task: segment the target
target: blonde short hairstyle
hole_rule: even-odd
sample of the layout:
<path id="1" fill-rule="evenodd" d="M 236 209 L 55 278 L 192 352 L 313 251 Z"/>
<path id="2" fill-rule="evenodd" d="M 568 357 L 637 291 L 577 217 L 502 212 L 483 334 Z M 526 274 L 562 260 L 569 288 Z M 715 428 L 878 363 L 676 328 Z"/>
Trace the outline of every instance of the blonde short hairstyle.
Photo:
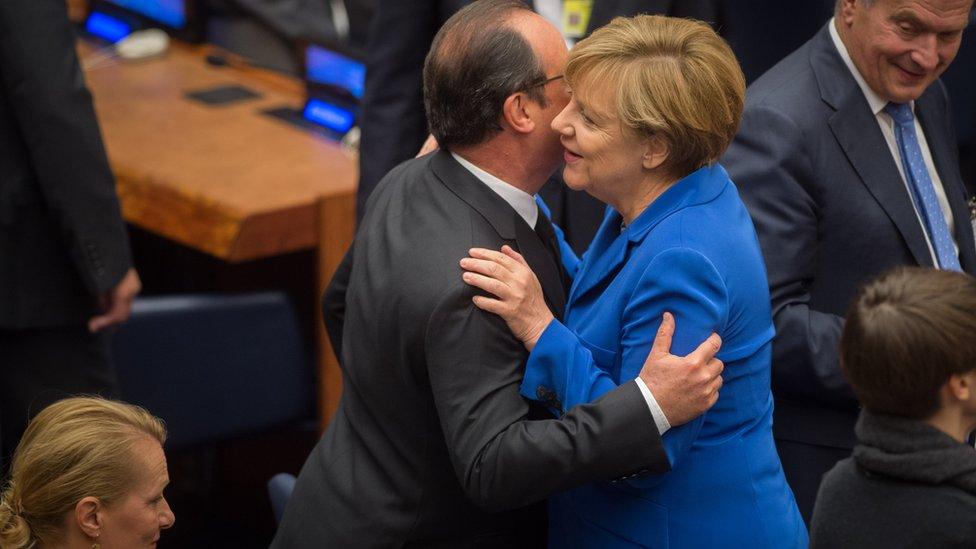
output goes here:
<path id="1" fill-rule="evenodd" d="M 617 113 L 624 127 L 642 136 L 658 135 L 664 139 L 670 149 L 665 167 L 672 176 L 681 177 L 703 166 L 717 161 L 733 139 L 743 111 L 745 84 L 743 73 L 729 45 L 705 23 L 693 20 L 659 16 L 640 15 L 632 18 L 618 17 L 577 44 L 571 53 L 565 73 L 566 81 L 583 100 L 596 94 L 615 93 Z"/>
<path id="2" fill-rule="evenodd" d="M 35 543 L 48 544 L 61 540 L 66 516 L 83 497 L 94 496 L 107 506 L 121 501 L 134 486 L 138 472 L 132 467 L 133 459 L 132 446 L 146 436 L 163 444 L 166 437 L 165 426 L 161 420 L 140 407 L 96 397 L 75 397 L 59 401 L 42 410 L 30 423 L 14 454 L 9 482 L 0 495 L 0 548 L 13 549 L 32 547 Z"/>

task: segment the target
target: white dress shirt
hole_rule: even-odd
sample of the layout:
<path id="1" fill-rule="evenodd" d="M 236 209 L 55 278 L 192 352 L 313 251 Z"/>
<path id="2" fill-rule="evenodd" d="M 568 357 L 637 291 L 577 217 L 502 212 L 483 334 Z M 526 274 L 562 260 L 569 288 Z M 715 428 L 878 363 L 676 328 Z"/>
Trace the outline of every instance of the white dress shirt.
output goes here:
<path id="1" fill-rule="evenodd" d="M 909 196 L 915 197 L 909 183 L 906 179 L 895 133 L 894 120 L 883 110 L 889 101 L 883 98 L 869 86 L 857 69 L 835 26 L 837 22 L 832 18 L 829 25 L 829 33 L 834 44 L 844 62 L 854 77 L 869 105 L 877 121 Z M 926 138 L 917 117 L 914 117 L 914 124 L 924 163 L 932 181 L 939 204 L 951 234 L 954 234 L 954 219 L 941 179 L 935 167 Z M 934 265 L 939 265 L 938 259 L 914 198 L 911 198 L 930 252 Z M 910 102 L 913 113 L 915 112 L 915 101 Z M 958 255 L 958 244 L 953 241 Z"/>
<path id="2" fill-rule="evenodd" d="M 507 183 L 482 169 L 452 151 L 451 156 L 463 167 L 474 175 L 513 208 L 529 227 L 535 228 L 539 213 L 538 207 L 533 196 Z M 635 381 L 646 402 L 659 433 L 663 435 L 671 427 L 667 418 L 649 389 L 641 378 L 637 377 Z"/>

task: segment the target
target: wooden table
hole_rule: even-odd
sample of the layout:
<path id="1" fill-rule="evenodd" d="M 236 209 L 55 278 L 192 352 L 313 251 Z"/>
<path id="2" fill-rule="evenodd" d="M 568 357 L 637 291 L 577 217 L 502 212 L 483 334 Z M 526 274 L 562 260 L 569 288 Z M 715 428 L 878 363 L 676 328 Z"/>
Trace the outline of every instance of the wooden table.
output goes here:
<path id="1" fill-rule="evenodd" d="M 233 264 L 318 247 L 319 289 L 330 279 L 352 237 L 354 226 L 354 196 L 357 177 L 355 157 L 330 140 L 260 113 L 262 109 L 285 106 L 300 107 L 305 93 L 300 81 L 247 65 L 224 53 L 233 62 L 227 67 L 210 67 L 204 57 L 212 48 L 174 43 L 163 57 L 137 62 L 96 65 L 85 74 L 93 98 L 110 162 L 117 179 L 117 188 L 125 220 L 137 226 Z M 320 418 L 324 427 L 336 408 L 341 382 L 338 365 L 318 320 Z M 185 98 L 185 92 L 236 84 L 257 92 L 263 97 L 220 106 L 209 106 Z M 78 47 L 83 60 L 97 54 L 92 46 L 84 42 Z"/>

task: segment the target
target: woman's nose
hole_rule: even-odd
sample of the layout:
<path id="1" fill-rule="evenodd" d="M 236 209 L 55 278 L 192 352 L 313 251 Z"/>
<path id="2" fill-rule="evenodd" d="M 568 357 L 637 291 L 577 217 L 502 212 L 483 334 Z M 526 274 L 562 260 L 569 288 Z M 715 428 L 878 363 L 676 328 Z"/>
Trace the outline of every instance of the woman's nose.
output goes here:
<path id="1" fill-rule="evenodd" d="M 166 529 L 172 527 L 175 522 L 175 515 L 172 511 L 168 503 L 164 498 L 161 503 L 163 507 L 160 514 L 160 529 Z"/>

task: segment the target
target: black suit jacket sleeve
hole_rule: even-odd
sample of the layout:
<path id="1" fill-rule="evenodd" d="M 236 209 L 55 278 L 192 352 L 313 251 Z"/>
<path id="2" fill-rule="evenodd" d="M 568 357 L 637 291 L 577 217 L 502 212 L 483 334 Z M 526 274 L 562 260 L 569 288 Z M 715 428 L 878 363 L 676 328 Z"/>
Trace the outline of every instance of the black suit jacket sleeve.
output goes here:
<path id="1" fill-rule="evenodd" d="M 816 274 L 820 225 L 817 202 L 809 190 L 815 176 L 808 154 L 803 145 L 804 135 L 790 118 L 770 107 L 755 106 L 746 110 L 738 133 L 723 162 L 730 170 L 754 221 L 767 266 L 776 336 L 773 347 L 774 391 L 778 397 L 831 403 L 845 409 L 857 403 L 840 370 L 838 353 L 843 317 L 811 309 L 809 287 Z"/>
<path id="2" fill-rule="evenodd" d="M 360 176 L 357 194 L 357 221 L 362 218 L 368 198 L 378 183 L 388 171 L 404 160 L 415 157 L 428 133 L 422 96 L 422 69 L 425 57 L 439 25 L 438 2 L 410 0 L 386 0 L 373 16 L 367 48 L 367 68 L 360 126 L 362 133 L 360 152 Z"/>
<path id="3" fill-rule="evenodd" d="M 454 470 L 469 500 L 491 512 L 521 506 L 589 481 L 606 480 L 643 473 L 668 471 L 669 466 L 654 421 L 635 382 L 627 383 L 595 402 L 575 407 L 560 419 L 524 421 L 529 408 L 518 392 L 524 372 L 525 353 L 500 317 L 477 309 L 471 302 L 472 291 L 464 285 L 449 289 L 430 317 L 425 338 L 425 353 L 432 393 Z"/>
<path id="4" fill-rule="evenodd" d="M 57 223 L 85 285 L 93 295 L 101 294 L 113 287 L 132 265 L 128 241 L 115 192 L 114 180 L 106 158 L 89 92 L 85 86 L 75 51 L 75 37 L 67 17 L 65 0 L 3 0 L 0 4 L 0 78 L 7 99 L 29 153 L 30 161 L 45 203 Z"/>
<path id="5" fill-rule="evenodd" d="M 348 249 L 325 291 L 322 298 L 323 319 L 328 337 L 337 358 L 342 361 L 342 342 L 346 302 L 346 294 L 350 280 L 354 247 L 355 242 Z"/>

